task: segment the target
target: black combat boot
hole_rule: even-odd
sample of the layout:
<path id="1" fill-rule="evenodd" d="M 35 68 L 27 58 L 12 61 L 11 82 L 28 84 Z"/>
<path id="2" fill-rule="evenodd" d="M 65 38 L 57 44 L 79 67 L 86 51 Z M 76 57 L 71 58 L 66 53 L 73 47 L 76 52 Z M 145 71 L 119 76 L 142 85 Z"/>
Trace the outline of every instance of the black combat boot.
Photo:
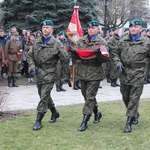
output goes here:
<path id="1" fill-rule="evenodd" d="M 38 112 L 36 121 L 34 125 L 33 130 L 40 130 L 42 127 L 41 120 L 43 119 L 44 115 L 44 113 L 42 113 Z"/>
<path id="2" fill-rule="evenodd" d="M 60 91 L 65 91 L 67 90 L 63 88 L 63 84 L 60 84 L 59 89 L 60 87 Z"/>
<path id="3" fill-rule="evenodd" d="M 150 77 L 147 77 L 147 82 L 149 85 L 150 81 Z"/>
<path id="4" fill-rule="evenodd" d="M 94 114 L 94 119 L 93 123 L 98 123 L 102 117 L 102 113 L 99 111 L 98 110 L 97 106 L 94 106 L 93 112 Z"/>
<path id="5" fill-rule="evenodd" d="M 115 80 L 114 78 L 114 82 L 116 86 L 120 86 L 117 81 L 117 77 Z"/>
<path id="6" fill-rule="evenodd" d="M 124 131 L 125 133 L 132 132 L 132 129 L 133 117 L 128 116 L 127 119 L 127 120 Z"/>
<path id="7" fill-rule="evenodd" d="M 58 111 L 57 111 L 55 107 L 54 107 L 50 109 L 52 113 L 51 117 L 49 121 L 50 123 L 54 123 L 56 120 L 56 119 L 60 117 L 60 115 Z"/>
<path id="8" fill-rule="evenodd" d="M 13 82 L 12 86 L 15 87 L 19 87 L 16 82 L 16 77 L 13 76 L 13 78 L 12 76 Z"/>
<path id="9" fill-rule="evenodd" d="M 86 115 L 84 114 L 82 123 L 81 124 L 79 128 L 78 127 L 78 131 L 83 131 L 87 129 L 87 123 L 89 120 L 91 115 Z"/>
<path id="10" fill-rule="evenodd" d="M 116 87 L 115 80 L 116 79 L 111 79 L 111 85 L 112 87 Z"/>
<path id="11" fill-rule="evenodd" d="M 76 85 L 78 89 L 81 89 L 81 85 L 79 79 L 77 82 L 76 80 Z"/>
<path id="12" fill-rule="evenodd" d="M 65 81 L 68 83 L 69 87 L 73 87 L 72 86 L 70 79 Z"/>
<path id="13" fill-rule="evenodd" d="M 111 80 L 109 75 L 107 75 L 107 83 L 111 83 Z"/>
<path id="14" fill-rule="evenodd" d="M 60 89 L 60 87 L 57 83 L 56 86 L 56 91 L 58 92 L 62 91 Z"/>
<path id="15" fill-rule="evenodd" d="M 77 80 L 76 82 L 75 80 L 73 88 L 74 90 L 78 90 L 77 84 Z"/>
<path id="16" fill-rule="evenodd" d="M 8 77 L 8 87 L 12 87 L 12 83 L 11 80 L 12 82 L 12 77 Z"/>
<path id="17" fill-rule="evenodd" d="M 131 124 L 138 124 L 139 123 L 138 119 L 140 115 L 139 114 L 138 112 L 136 117 L 133 117 L 133 123 Z"/>

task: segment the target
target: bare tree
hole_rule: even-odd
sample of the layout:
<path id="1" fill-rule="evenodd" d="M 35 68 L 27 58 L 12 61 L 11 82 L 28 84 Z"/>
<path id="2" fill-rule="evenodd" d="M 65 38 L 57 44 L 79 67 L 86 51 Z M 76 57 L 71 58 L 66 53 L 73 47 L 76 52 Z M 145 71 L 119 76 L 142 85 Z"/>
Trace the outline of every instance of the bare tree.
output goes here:
<path id="1" fill-rule="evenodd" d="M 132 19 L 133 19 L 137 18 L 142 20 L 143 21 L 148 22 L 150 19 L 150 14 L 149 9 L 147 4 L 146 6 L 146 0 L 101 0 L 97 6 L 96 7 L 97 12 L 98 10 L 99 15 L 99 19 L 101 23 L 101 25 L 105 26 L 108 30 L 111 27 L 116 26 L 116 25 L 120 27 L 124 26 L 126 23 Z"/>

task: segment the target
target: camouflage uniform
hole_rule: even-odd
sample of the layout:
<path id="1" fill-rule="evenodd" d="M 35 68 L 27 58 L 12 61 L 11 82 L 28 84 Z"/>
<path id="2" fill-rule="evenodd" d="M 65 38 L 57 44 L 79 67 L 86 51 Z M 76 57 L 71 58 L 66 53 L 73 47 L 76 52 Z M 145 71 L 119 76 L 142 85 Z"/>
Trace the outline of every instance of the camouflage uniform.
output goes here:
<path id="1" fill-rule="evenodd" d="M 120 39 L 121 38 L 116 35 L 113 35 L 113 36 L 109 38 L 108 43 L 108 48 L 110 56 L 109 59 L 110 57 L 110 78 L 112 83 L 113 81 L 116 82 L 116 81 L 113 80 L 117 80 L 118 76 L 117 70 L 112 59 L 112 51 L 113 51 L 115 47 L 118 43 Z"/>
<path id="2" fill-rule="evenodd" d="M 50 40 L 47 44 L 43 44 L 42 38 L 37 39 L 34 44 L 33 46 L 30 50 L 28 54 L 28 59 L 29 67 L 30 69 L 35 68 L 36 68 L 36 80 L 38 91 L 40 97 L 40 101 L 37 107 L 37 111 L 43 113 L 47 112 L 47 109 L 50 109 L 54 107 L 54 103 L 50 95 L 55 81 L 56 81 L 56 66 L 58 62 L 58 60 L 60 60 L 62 64 L 62 67 L 65 73 L 68 74 L 69 70 L 68 68 L 68 64 L 67 57 L 64 52 L 64 48 L 63 48 L 61 43 L 53 36 L 52 35 Z"/>
<path id="3" fill-rule="evenodd" d="M 101 59 L 99 59 L 99 55 L 96 55 L 96 58 L 89 59 L 85 60 L 86 59 L 81 59 L 74 54 L 72 55 L 73 59 L 81 60 L 80 67 L 78 68 L 78 72 L 79 78 L 81 81 L 81 91 L 83 96 L 85 100 L 85 103 L 83 109 L 83 114 L 90 115 L 91 115 L 95 106 L 97 106 L 96 96 L 99 86 L 100 82 L 104 77 L 104 73 L 101 63 L 102 65 Z M 97 49 L 99 44 L 105 45 L 107 44 L 105 40 L 98 34 L 95 40 L 93 41 L 89 41 L 88 35 L 85 36 L 78 41 L 77 45 L 77 49 Z"/>
<path id="4" fill-rule="evenodd" d="M 69 80 L 70 76 L 70 74 L 68 74 L 67 78 L 66 75 L 64 77 L 64 72 L 63 71 L 65 70 L 63 70 L 61 61 L 59 60 L 56 67 L 57 68 L 56 73 L 56 78 L 57 76 L 56 81 L 55 83 L 57 83 L 55 84 L 61 86 L 63 84 L 65 80 Z M 69 54 L 67 52 L 66 48 L 68 48 L 70 44 L 66 38 L 62 41 L 60 40 L 62 44 L 62 48 L 63 46 L 65 50 L 64 49 L 64 53 L 67 53 L 65 55 L 67 56 L 68 64 L 68 69 L 69 67 Z"/>
<path id="5" fill-rule="evenodd" d="M 127 109 L 126 115 L 132 117 L 133 117 L 137 116 L 139 103 L 140 97 L 142 93 L 143 90 L 144 80 L 146 76 L 147 72 L 149 58 L 147 57 L 150 57 L 150 44 L 148 43 L 147 42 L 143 36 L 139 36 L 141 37 L 136 41 L 132 41 L 130 37 L 130 35 L 126 35 L 121 39 L 119 43 L 112 52 L 113 58 L 113 60 L 116 66 L 123 65 L 125 71 L 120 74 L 120 79 L 121 85 L 120 89 L 123 99 L 124 102 Z"/>

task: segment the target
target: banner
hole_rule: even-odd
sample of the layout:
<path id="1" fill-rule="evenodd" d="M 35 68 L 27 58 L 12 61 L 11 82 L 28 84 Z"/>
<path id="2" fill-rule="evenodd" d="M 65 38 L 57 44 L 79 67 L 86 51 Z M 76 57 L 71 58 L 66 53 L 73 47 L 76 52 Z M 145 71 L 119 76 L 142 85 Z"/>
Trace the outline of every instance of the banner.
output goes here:
<path id="1" fill-rule="evenodd" d="M 78 39 L 81 37 L 82 37 L 83 34 L 81 24 L 80 23 L 78 9 L 79 11 L 79 6 L 75 6 L 74 9 L 74 11 L 70 22 L 68 27 L 66 35 L 68 36 L 71 41 L 75 44 L 77 44 Z"/>

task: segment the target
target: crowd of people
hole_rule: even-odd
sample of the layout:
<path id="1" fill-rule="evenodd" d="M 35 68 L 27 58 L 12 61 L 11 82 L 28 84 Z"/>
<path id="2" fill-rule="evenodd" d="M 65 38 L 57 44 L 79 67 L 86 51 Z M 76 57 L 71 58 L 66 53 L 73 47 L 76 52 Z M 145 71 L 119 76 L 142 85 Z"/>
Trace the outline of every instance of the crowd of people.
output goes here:
<path id="1" fill-rule="evenodd" d="M 106 37 L 102 37 L 100 30 L 100 24 L 98 20 L 93 20 L 87 23 L 87 34 L 78 40 L 76 46 L 72 43 L 70 39 L 66 38 L 64 31 L 60 31 L 57 35 L 53 36 L 54 24 L 52 20 L 44 20 L 41 24 L 41 31 L 39 30 L 34 33 L 28 30 L 22 30 L 22 35 L 20 36 L 15 27 L 12 27 L 8 36 L 4 37 L 4 33 L 3 29 L 0 29 L 0 76 L 2 80 L 3 78 L 4 69 L 7 74 L 9 87 L 18 87 L 16 81 L 18 66 L 18 64 L 21 71 L 21 75 L 28 79 L 28 83 L 34 83 L 33 77 L 36 76 L 36 84 L 40 100 L 37 107 L 37 117 L 34 125 L 33 130 L 40 130 L 42 127 L 42 119 L 49 108 L 51 115 L 49 122 L 54 123 L 59 118 L 60 114 L 56 108 L 53 100 L 51 96 L 51 91 L 55 83 L 57 92 L 66 91 L 63 87 L 63 84 L 66 83 L 75 90 L 80 89 L 85 101 L 83 108 L 83 119 L 77 131 L 85 131 L 87 128 L 87 124 L 93 112 L 94 114 L 94 119 L 93 123 L 98 123 L 102 117 L 102 112 L 98 110 L 98 105 L 96 99 L 97 92 L 100 87 L 100 83 L 106 76 L 107 80 L 111 87 L 120 87 L 123 101 L 127 110 L 126 112 L 127 120 L 125 126 L 124 133 L 132 132 L 132 124 L 138 124 L 138 119 L 140 115 L 138 111 L 140 97 L 142 93 L 144 84 L 150 83 L 150 29 L 142 29 L 142 21 L 137 19 L 130 21 L 129 28 L 125 28 L 122 36 L 120 35 L 118 25 L 110 29 Z M 118 79 L 120 80 L 120 84 L 118 83 Z M 73 86 L 71 81 L 71 80 L 73 80 Z"/>

